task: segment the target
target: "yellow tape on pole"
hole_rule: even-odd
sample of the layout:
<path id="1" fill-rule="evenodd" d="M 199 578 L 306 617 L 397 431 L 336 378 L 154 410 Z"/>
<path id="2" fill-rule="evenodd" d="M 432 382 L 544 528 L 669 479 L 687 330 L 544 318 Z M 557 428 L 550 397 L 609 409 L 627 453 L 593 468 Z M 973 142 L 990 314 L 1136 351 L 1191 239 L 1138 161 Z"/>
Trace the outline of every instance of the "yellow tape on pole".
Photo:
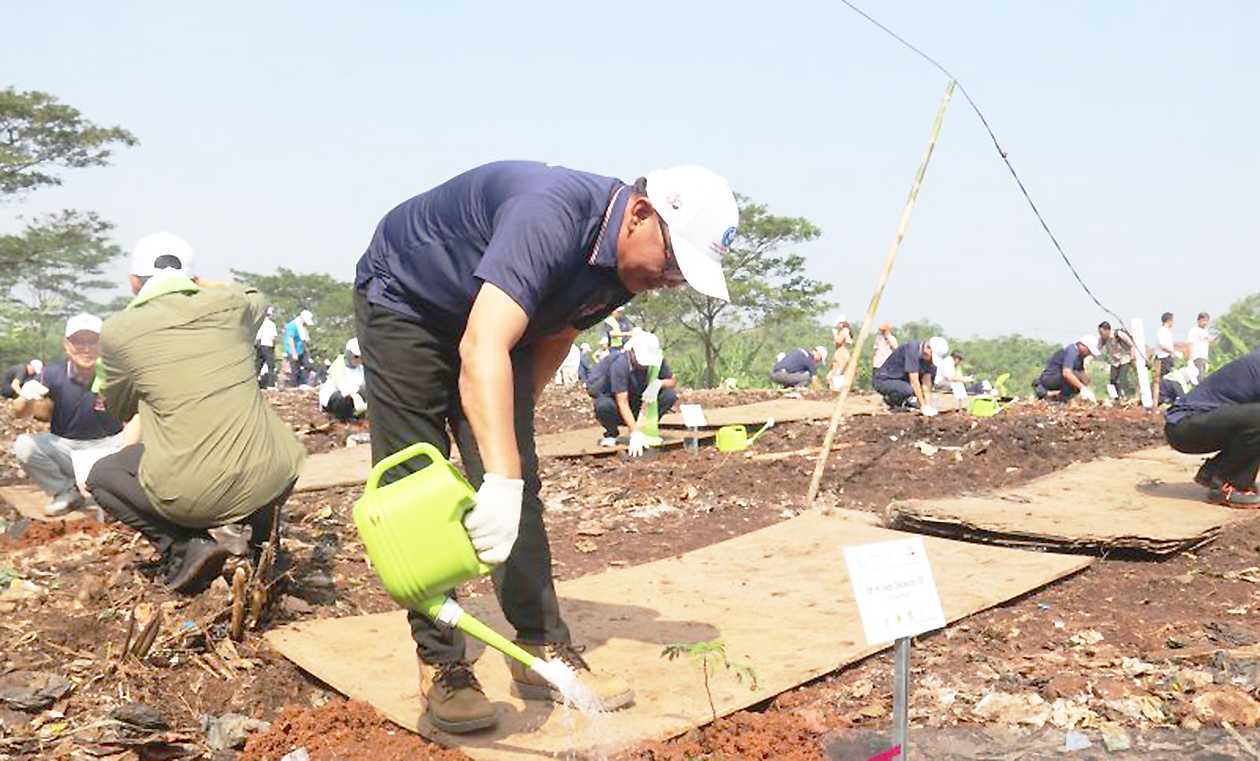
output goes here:
<path id="1" fill-rule="evenodd" d="M 856 372 L 862 349 L 870 333 L 880 300 L 890 277 L 895 258 L 908 227 L 912 212 L 943 124 L 944 116 L 957 82 L 951 80 L 947 85 L 944 96 L 935 118 L 928 147 L 917 172 L 876 288 L 868 307 L 865 317 L 845 371 L 845 382 L 836 403 L 808 490 L 807 503 L 812 505 L 818 493 L 822 477 L 833 442 Z"/>

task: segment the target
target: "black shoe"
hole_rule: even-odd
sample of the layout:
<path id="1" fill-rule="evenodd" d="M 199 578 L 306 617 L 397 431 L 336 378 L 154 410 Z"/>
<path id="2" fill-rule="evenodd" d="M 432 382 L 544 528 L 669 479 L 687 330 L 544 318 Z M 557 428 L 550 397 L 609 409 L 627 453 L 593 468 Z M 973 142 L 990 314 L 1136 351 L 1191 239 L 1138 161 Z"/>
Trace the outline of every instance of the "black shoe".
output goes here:
<path id="1" fill-rule="evenodd" d="M 205 590 L 221 571 L 225 562 L 231 554 L 228 549 L 208 538 L 196 537 L 187 542 L 181 554 L 181 559 L 173 576 L 169 579 L 168 584 L 174 591 L 190 594 L 196 594 Z"/>
<path id="2" fill-rule="evenodd" d="M 1195 483 L 1211 490 L 1219 490 L 1223 483 L 1223 479 L 1216 473 L 1213 461 L 1210 459 L 1204 462 L 1194 477 Z"/>

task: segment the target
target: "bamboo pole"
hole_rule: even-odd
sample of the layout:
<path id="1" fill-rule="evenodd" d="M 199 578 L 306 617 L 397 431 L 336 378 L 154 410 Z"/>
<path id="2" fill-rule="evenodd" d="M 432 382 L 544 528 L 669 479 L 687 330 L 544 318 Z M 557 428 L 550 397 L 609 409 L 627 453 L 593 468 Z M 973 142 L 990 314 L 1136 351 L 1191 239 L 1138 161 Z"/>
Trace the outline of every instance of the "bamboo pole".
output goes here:
<path id="1" fill-rule="evenodd" d="M 936 115 L 927 149 L 919 166 L 876 288 L 868 306 L 863 323 L 845 371 L 845 383 L 836 402 L 808 490 L 807 504 L 812 506 L 819 490 L 821 480 L 840 420 L 854 380 L 862 349 L 870 333 L 880 300 L 890 277 L 897 253 L 908 227 L 912 212 L 943 124 L 944 116 L 957 82 L 951 80 L 947 85 L 945 93 Z"/>

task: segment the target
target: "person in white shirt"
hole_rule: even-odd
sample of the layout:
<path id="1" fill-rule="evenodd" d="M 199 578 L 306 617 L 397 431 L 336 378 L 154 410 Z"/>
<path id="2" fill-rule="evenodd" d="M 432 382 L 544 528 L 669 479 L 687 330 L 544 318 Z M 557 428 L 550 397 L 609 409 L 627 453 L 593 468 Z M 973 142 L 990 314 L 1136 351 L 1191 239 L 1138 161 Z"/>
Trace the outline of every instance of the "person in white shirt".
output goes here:
<path id="1" fill-rule="evenodd" d="M 275 380 L 275 350 L 274 345 L 279 333 L 274 318 L 274 306 L 268 306 L 264 318 L 255 336 L 256 362 L 256 377 L 260 387 L 265 388 L 273 387 Z"/>
<path id="2" fill-rule="evenodd" d="M 320 385 L 319 400 L 321 409 L 344 423 L 366 413 L 367 403 L 364 394 L 365 375 L 359 343 L 357 338 L 352 338 L 346 343 L 344 352 L 329 367 L 326 380 Z"/>
<path id="3" fill-rule="evenodd" d="M 1187 341 L 1189 345 L 1189 360 L 1197 368 L 1199 379 L 1205 378 L 1207 374 L 1208 360 L 1211 343 L 1215 342 L 1216 338 L 1209 333 L 1210 315 L 1206 312 L 1202 312 L 1198 315 L 1196 324 L 1188 333 Z"/>
<path id="4" fill-rule="evenodd" d="M 558 385 L 570 386 L 576 384 L 579 379 L 579 368 L 582 357 L 582 351 L 576 343 L 570 346 L 570 350 L 561 364 L 554 378 L 554 382 Z"/>
<path id="5" fill-rule="evenodd" d="M 1172 331 L 1174 316 L 1172 312 L 1164 312 L 1161 317 L 1161 327 L 1157 330 L 1155 358 L 1160 360 L 1160 377 L 1163 377 L 1172 370 L 1175 361 L 1174 357 L 1176 349 Z"/>

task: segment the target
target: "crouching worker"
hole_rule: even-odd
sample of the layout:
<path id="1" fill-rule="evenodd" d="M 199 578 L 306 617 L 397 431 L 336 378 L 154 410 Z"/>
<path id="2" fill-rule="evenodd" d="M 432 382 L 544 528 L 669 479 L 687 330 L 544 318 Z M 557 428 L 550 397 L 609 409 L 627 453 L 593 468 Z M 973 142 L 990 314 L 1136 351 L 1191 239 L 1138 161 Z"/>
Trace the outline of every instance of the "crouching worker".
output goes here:
<path id="1" fill-rule="evenodd" d="M 873 387 L 883 398 L 888 407 L 894 410 L 919 410 L 922 415 L 930 417 L 939 413 L 932 404 L 932 384 L 937 370 L 934 359 L 949 356 L 949 347 L 946 338 L 935 336 L 926 341 L 909 341 L 898 346 L 875 372 L 873 379 Z"/>
<path id="2" fill-rule="evenodd" d="M 319 400 L 321 409 L 338 420 L 346 422 L 365 413 L 367 406 L 363 391 L 364 383 L 364 371 L 358 339 L 353 337 L 346 343 L 344 352 L 333 361 L 328 370 L 327 377 L 320 387 Z"/>
<path id="3" fill-rule="evenodd" d="M 1086 359 L 1100 354 L 1099 337 L 1095 334 L 1087 334 L 1075 342 L 1066 345 L 1054 353 L 1049 360 L 1041 375 L 1032 385 L 1037 398 L 1042 399 L 1052 398 L 1065 403 L 1078 394 L 1086 401 L 1095 402 L 1096 397 L 1089 385 L 1089 378 L 1084 369 Z"/>
<path id="4" fill-rule="evenodd" d="M 71 317 L 66 324 L 63 344 L 67 360 L 53 362 L 23 384 L 13 404 L 14 415 L 20 418 L 32 415 L 50 423 L 50 431 L 18 435 L 12 450 L 29 477 L 52 498 L 43 510 L 47 517 L 58 517 L 83 506 L 85 501 L 78 485 L 88 477 L 92 462 L 121 449 L 124 445 L 123 426 L 117 417 L 106 411 L 105 402 L 96 389 L 97 365 L 100 349 L 101 320 L 94 315 L 83 313 Z"/>
<path id="5" fill-rule="evenodd" d="M 210 283 L 193 278 L 191 246 L 176 236 L 161 232 L 141 239 L 133 253 L 129 284 L 135 296 L 127 308 L 106 320 L 102 333 L 103 393 L 109 412 L 125 420 L 139 413 L 142 441 L 97 462 L 86 483 L 102 510 L 141 533 L 161 555 L 166 584 L 178 592 L 197 593 L 218 575 L 230 552 L 211 538 L 207 529 L 237 523 L 248 525 L 255 557 L 271 534 L 273 523 L 295 482 L 305 451 L 265 400 L 256 382 L 253 340 L 266 311 L 262 294 L 251 288 Z"/>
<path id="6" fill-rule="evenodd" d="M 630 431 L 629 452 L 631 456 L 640 456 L 647 445 L 646 436 L 641 429 L 640 415 L 644 405 L 657 400 L 658 414 L 663 415 L 671 409 L 677 400 L 676 381 L 663 355 L 659 340 L 654 334 L 636 330 L 623 352 L 608 355 L 594 371 L 587 390 L 594 398 L 594 413 L 605 430 L 600 446 L 615 446 L 620 425 L 625 425 Z M 655 380 L 649 380 L 650 371 L 654 366 L 658 371 Z"/>
<path id="7" fill-rule="evenodd" d="M 795 388 L 806 387 L 810 385 L 818 369 L 826 359 L 826 349 L 820 345 L 811 349 L 799 348 L 786 353 L 776 361 L 769 376 L 771 381 L 783 387 Z"/>
<path id="8" fill-rule="evenodd" d="M 1260 348 L 1233 361 L 1208 376 L 1194 389 L 1176 400 L 1166 414 L 1165 436 L 1169 444 L 1177 451 L 1189 454 L 1217 453 L 1205 462 L 1194 477 L 1195 482 L 1209 489 L 1208 500 L 1230 507 L 1254 509 L 1260 508 L 1260 496 L 1256 490 L 1257 473 L 1260 468 Z"/>

